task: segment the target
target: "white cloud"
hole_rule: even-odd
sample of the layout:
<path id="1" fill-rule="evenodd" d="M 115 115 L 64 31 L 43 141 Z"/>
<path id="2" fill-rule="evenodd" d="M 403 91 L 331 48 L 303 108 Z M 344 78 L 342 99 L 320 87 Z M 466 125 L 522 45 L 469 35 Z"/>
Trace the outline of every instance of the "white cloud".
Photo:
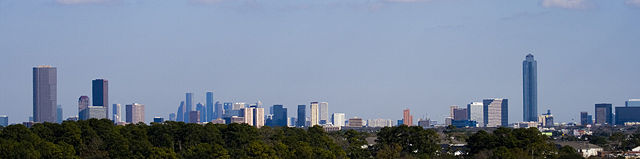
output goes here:
<path id="1" fill-rule="evenodd" d="M 586 0 L 543 0 L 541 4 L 545 7 L 551 8 L 552 7 L 560 8 L 573 9 L 583 9 L 587 8 L 587 4 Z"/>
<path id="2" fill-rule="evenodd" d="M 637 6 L 635 7 L 640 7 L 640 0 L 627 0 L 624 2 L 628 5 Z"/>
<path id="3" fill-rule="evenodd" d="M 62 4 L 66 4 L 70 5 L 77 4 L 90 4 L 103 3 L 111 1 L 112 0 L 56 0 L 57 3 Z"/>

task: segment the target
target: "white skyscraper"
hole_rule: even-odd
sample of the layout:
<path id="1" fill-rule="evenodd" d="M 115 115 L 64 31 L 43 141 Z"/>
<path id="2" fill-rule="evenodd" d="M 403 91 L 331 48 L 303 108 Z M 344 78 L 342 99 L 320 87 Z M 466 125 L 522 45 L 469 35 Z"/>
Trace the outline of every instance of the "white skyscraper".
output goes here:
<path id="1" fill-rule="evenodd" d="M 264 108 L 253 108 L 253 118 L 254 122 L 253 125 L 258 128 L 259 128 L 265 125 L 265 121 Z"/>
<path id="2" fill-rule="evenodd" d="M 467 109 L 469 117 L 469 120 L 476 121 L 479 128 L 484 126 L 483 111 L 483 103 L 481 102 L 473 102 L 467 105 Z"/>
<path id="3" fill-rule="evenodd" d="M 244 108 L 240 109 L 242 117 L 244 117 L 244 123 L 248 124 L 249 125 L 254 126 L 254 118 L 253 120 L 254 114 L 254 109 L 256 108 L 249 107 L 248 108 Z"/>
<path id="4" fill-rule="evenodd" d="M 319 105 L 319 124 L 322 125 L 326 124 L 330 124 L 328 113 L 328 103 L 326 102 L 320 102 Z"/>
<path id="5" fill-rule="evenodd" d="M 130 104 L 126 105 L 126 122 L 129 123 L 134 123 L 145 122 L 144 119 L 145 118 L 144 113 L 144 105 L 142 104 L 136 103 L 132 103 L 134 104 Z"/>
<path id="6" fill-rule="evenodd" d="M 333 113 L 332 116 L 332 122 L 334 126 L 340 127 L 345 126 L 345 114 L 343 113 Z"/>
<path id="7" fill-rule="evenodd" d="M 310 107 L 310 124 L 307 126 L 312 127 L 319 124 L 319 106 L 318 102 L 311 102 Z"/>
<path id="8" fill-rule="evenodd" d="M 113 104 L 113 119 L 114 123 L 122 122 L 121 115 L 122 117 L 121 110 L 121 105 L 119 104 Z"/>

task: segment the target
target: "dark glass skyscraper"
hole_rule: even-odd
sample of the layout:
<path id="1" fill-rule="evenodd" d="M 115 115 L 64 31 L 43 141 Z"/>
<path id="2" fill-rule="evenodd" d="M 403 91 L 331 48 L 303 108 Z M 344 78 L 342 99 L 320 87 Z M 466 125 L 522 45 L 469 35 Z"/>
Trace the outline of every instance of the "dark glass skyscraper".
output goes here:
<path id="1" fill-rule="evenodd" d="M 108 106 L 108 81 L 103 79 L 97 79 L 92 81 L 92 87 L 93 105 L 91 106 L 100 106 L 105 107 L 106 111 L 105 115 L 108 120 L 109 115 Z"/>
<path id="2" fill-rule="evenodd" d="M 57 123 L 62 123 L 63 110 L 61 105 L 57 105 Z"/>
<path id="3" fill-rule="evenodd" d="M 613 124 L 613 123 L 612 104 L 606 103 L 603 103 L 599 104 L 595 104 L 595 124 L 599 124 L 604 125 L 609 124 Z"/>
<path id="4" fill-rule="evenodd" d="M 57 68 L 50 66 L 38 66 L 33 68 L 33 122 L 49 122 L 53 123 L 56 122 L 57 117 Z"/>
<path id="5" fill-rule="evenodd" d="M 207 113 L 208 115 L 206 108 L 203 104 L 199 103 L 197 104 L 196 105 L 196 111 L 200 112 L 199 113 L 199 120 L 197 121 L 204 122 L 208 122 L 206 121 L 207 117 Z"/>
<path id="6" fill-rule="evenodd" d="M 287 108 L 284 108 L 283 105 L 274 105 L 273 108 L 273 117 L 272 122 L 273 126 L 287 127 Z"/>
<path id="7" fill-rule="evenodd" d="M 214 118 L 214 106 L 215 106 L 213 102 L 214 101 L 213 96 L 213 92 L 206 92 L 206 104 L 205 102 L 206 108 L 206 122 L 211 122 Z"/>
<path id="8" fill-rule="evenodd" d="M 537 66 L 537 62 L 532 54 L 528 54 L 523 62 L 523 121 L 537 121 Z"/>
<path id="9" fill-rule="evenodd" d="M 177 117 L 176 121 L 180 121 L 185 122 L 184 117 L 185 113 L 186 115 L 185 111 L 186 113 L 184 106 L 184 101 L 181 101 L 177 112 Z"/>
<path id="10" fill-rule="evenodd" d="M 297 119 L 296 126 L 299 127 L 304 127 L 306 122 L 306 105 L 298 105 L 297 114 Z"/>
<path id="11" fill-rule="evenodd" d="M 215 104 L 215 114 L 214 118 L 216 119 L 223 118 L 224 111 L 223 106 L 218 100 Z"/>
<path id="12" fill-rule="evenodd" d="M 185 108 L 184 116 L 184 121 L 185 123 L 189 123 L 191 121 L 190 118 L 190 112 L 193 111 L 192 105 L 193 107 L 192 98 L 192 93 L 186 93 Z"/>

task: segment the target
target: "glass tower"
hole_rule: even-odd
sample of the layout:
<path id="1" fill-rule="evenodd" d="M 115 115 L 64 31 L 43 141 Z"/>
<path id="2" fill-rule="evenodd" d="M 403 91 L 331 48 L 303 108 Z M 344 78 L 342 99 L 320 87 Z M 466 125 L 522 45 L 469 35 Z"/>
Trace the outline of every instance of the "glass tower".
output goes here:
<path id="1" fill-rule="evenodd" d="M 306 122 L 306 105 L 298 105 L 297 114 L 297 119 L 296 126 L 299 127 L 304 127 Z"/>
<path id="2" fill-rule="evenodd" d="M 34 122 L 49 122 L 53 123 L 57 121 L 57 68 L 50 66 L 38 66 L 33 68 L 33 116 Z"/>
<path id="3" fill-rule="evenodd" d="M 185 107 L 184 116 L 183 115 L 185 124 L 190 122 L 190 115 L 189 113 L 194 110 L 193 109 L 192 106 L 193 106 L 192 99 L 192 93 L 186 93 Z"/>
<path id="4" fill-rule="evenodd" d="M 532 54 L 528 54 L 523 62 L 523 121 L 537 121 L 537 62 Z"/>
<path id="5" fill-rule="evenodd" d="M 215 106 L 213 100 L 214 102 L 213 96 L 213 92 L 206 92 L 206 104 L 205 102 L 206 108 L 206 122 L 211 122 L 214 118 L 214 108 Z"/>
<path id="6" fill-rule="evenodd" d="M 109 114 L 108 107 L 108 81 L 103 79 L 97 79 L 92 81 L 92 87 L 93 105 L 91 106 L 101 106 L 105 108 L 106 112 L 105 116 L 108 118 Z"/>

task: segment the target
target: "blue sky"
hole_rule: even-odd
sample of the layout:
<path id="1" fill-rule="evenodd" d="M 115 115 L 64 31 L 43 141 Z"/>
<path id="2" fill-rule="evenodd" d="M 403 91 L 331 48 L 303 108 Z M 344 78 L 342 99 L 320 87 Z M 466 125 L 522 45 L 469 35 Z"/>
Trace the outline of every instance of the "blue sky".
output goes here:
<path id="1" fill-rule="evenodd" d="M 448 105 L 463 105 L 486 98 L 500 97 L 509 99 L 509 122 L 522 121 L 522 61 L 527 53 L 532 53 L 538 61 L 539 83 L 539 114 L 550 108 L 559 122 L 579 121 L 579 111 L 593 112 L 594 104 L 604 102 L 620 106 L 629 98 L 640 98 L 640 62 L 640 0 L 615 0 L 607 1 L 585 0 L 333 0 L 195 0 L 173 1 L 133 0 L 37 0 L 30 1 L 0 0 L 0 90 L 0 114 L 8 114 L 11 123 L 25 122 L 32 112 L 32 66 L 47 64 L 58 67 L 58 103 L 63 105 L 65 118 L 77 114 L 77 98 L 82 95 L 91 95 L 91 79 L 104 78 L 110 81 L 110 103 L 142 103 L 146 105 L 146 120 L 175 112 L 186 91 L 195 93 L 195 101 L 204 102 L 204 91 L 214 90 L 216 100 L 227 102 L 254 102 L 259 98 L 265 105 L 282 104 L 288 108 L 290 117 L 295 114 L 296 105 L 317 101 L 329 102 L 329 112 L 344 112 L 349 117 L 400 119 L 404 108 L 410 108 L 416 119 L 426 116 L 441 123 L 448 112 Z"/>

